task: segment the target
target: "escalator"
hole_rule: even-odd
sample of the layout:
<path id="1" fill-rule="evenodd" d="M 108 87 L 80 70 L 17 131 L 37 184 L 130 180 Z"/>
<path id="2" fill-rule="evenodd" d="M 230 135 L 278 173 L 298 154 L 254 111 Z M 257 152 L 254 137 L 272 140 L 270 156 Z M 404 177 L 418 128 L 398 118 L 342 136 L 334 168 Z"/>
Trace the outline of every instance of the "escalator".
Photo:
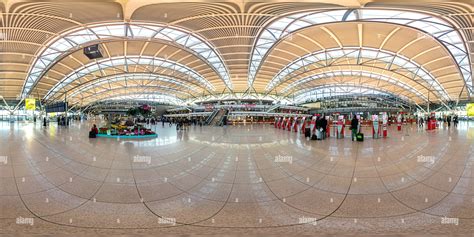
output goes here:
<path id="1" fill-rule="evenodd" d="M 226 114 L 227 110 L 222 109 L 220 110 L 219 110 L 217 114 L 215 116 L 211 121 L 209 125 L 214 126 L 219 126 L 221 121 L 222 121 L 223 116 Z"/>
<path id="2" fill-rule="evenodd" d="M 208 118 L 206 119 L 205 124 L 206 125 L 210 125 L 213 120 L 217 114 L 218 112 L 218 110 L 214 110 Z"/>

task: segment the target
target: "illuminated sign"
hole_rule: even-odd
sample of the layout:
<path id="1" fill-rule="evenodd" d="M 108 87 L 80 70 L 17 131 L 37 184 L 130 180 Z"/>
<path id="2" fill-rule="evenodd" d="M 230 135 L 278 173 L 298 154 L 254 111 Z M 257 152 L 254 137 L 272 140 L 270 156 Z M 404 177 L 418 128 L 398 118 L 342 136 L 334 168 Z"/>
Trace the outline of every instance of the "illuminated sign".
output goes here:
<path id="1" fill-rule="evenodd" d="M 35 110 L 36 108 L 36 100 L 34 99 L 25 99 L 25 109 L 28 110 Z"/>
<path id="2" fill-rule="evenodd" d="M 467 117 L 468 116 L 474 116 L 474 103 L 468 103 L 466 106 Z"/>

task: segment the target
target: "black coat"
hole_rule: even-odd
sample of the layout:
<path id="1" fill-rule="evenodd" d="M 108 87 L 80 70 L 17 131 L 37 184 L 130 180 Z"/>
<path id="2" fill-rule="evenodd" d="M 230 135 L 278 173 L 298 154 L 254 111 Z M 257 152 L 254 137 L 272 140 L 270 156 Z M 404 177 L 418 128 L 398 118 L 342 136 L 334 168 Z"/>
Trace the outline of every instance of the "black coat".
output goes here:
<path id="1" fill-rule="evenodd" d="M 327 120 L 324 118 L 322 118 L 321 121 L 321 126 L 323 129 L 324 132 L 325 130 L 326 132 L 328 123 Z"/>
<path id="2" fill-rule="evenodd" d="M 358 127 L 359 122 L 357 118 L 353 118 L 351 122 L 351 129 L 357 129 Z"/>

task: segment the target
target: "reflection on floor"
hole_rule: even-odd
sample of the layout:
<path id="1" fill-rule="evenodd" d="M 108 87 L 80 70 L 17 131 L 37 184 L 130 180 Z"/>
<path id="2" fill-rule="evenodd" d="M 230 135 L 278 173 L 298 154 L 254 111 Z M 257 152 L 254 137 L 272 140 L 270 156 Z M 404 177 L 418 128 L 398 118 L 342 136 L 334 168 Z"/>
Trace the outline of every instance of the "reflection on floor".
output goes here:
<path id="1" fill-rule="evenodd" d="M 29 123 L 5 123 L 0 123 L 0 233 L 96 233 L 119 234 L 123 233 L 212 234 L 257 234 L 372 233 L 471 234 L 474 227 L 474 124 L 460 123 L 459 127 L 428 132 L 412 127 L 400 132 L 390 127 L 388 139 L 367 139 L 363 142 L 353 142 L 348 138 L 340 140 L 333 138 L 322 141 L 308 141 L 300 134 L 276 129 L 269 125 L 255 125 L 220 127 L 191 127 L 187 132 L 177 132 L 174 127 L 154 126 L 159 138 L 147 140 L 88 139 L 87 134 L 91 123 L 75 123 L 67 129 L 52 124 L 47 128 Z"/>

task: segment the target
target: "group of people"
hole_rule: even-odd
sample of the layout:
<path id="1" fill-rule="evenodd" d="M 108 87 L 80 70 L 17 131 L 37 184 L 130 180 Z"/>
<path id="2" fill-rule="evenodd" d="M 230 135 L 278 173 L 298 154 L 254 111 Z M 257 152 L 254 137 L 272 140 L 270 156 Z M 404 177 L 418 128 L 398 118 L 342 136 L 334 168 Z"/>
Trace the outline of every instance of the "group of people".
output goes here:
<path id="1" fill-rule="evenodd" d="M 327 120 L 324 116 L 320 116 L 316 118 L 315 125 L 315 129 L 316 133 L 313 135 L 316 136 L 311 139 L 318 140 L 323 140 L 326 138 L 327 132 L 328 121 Z"/>
<path id="2" fill-rule="evenodd" d="M 63 116 L 59 116 L 55 119 L 57 120 L 57 124 L 63 126 L 68 126 L 69 124 L 70 118 L 68 117 Z M 46 127 L 48 125 L 49 121 L 47 117 L 45 117 L 47 116 L 43 117 L 43 126 Z M 36 117 L 34 117 L 34 122 L 36 122 Z"/>
<path id="3" fill-rule="evenodd" d="M 148 125 L 157 125 L 155 124 L 159 121 L 158 120 L 152 117 L 153 118 L 136 118 L 134 119 L 134 123 L 144 123 Z"/>
<path id="4" fill-rule="evenodd" d="M 442 122 L 447 125 L 448 128 L 451 127 L 451 123 L 453 123 L 454 127 L 457 127 L 459 122 L 459 120 L 458 115 L 450 116 L 452 115 L 448 115 L 446 116 L 442 117 L 444 118 L 438 117 L 437 120 L 438 122 Z M 421 117 L 418 117 L 418 125 L 419 127 L 423 127 L 425 122 L 427 123 L 431 120 L 429 119 L 434 119 L 436 118 L 431 118 L 429 117 L 423 118 L 423 116 L 419 116 Z"/>
<path id="5" fill-rule="evenodd" d="M 179 130 L 188 130 L 191 125 L 197 126 L 198 124 L 201 128 L 203 126 L 204 122 L 202 118 L 194 118 L 190 119 L 186 118 L 172 118 L 174 119 L 169 119 L 169 125 L 171 128 L 172 124 L 176 124 L 176 129 Z M 163 128 L 164 126 L 164 121 L 163 123 Z"/>

